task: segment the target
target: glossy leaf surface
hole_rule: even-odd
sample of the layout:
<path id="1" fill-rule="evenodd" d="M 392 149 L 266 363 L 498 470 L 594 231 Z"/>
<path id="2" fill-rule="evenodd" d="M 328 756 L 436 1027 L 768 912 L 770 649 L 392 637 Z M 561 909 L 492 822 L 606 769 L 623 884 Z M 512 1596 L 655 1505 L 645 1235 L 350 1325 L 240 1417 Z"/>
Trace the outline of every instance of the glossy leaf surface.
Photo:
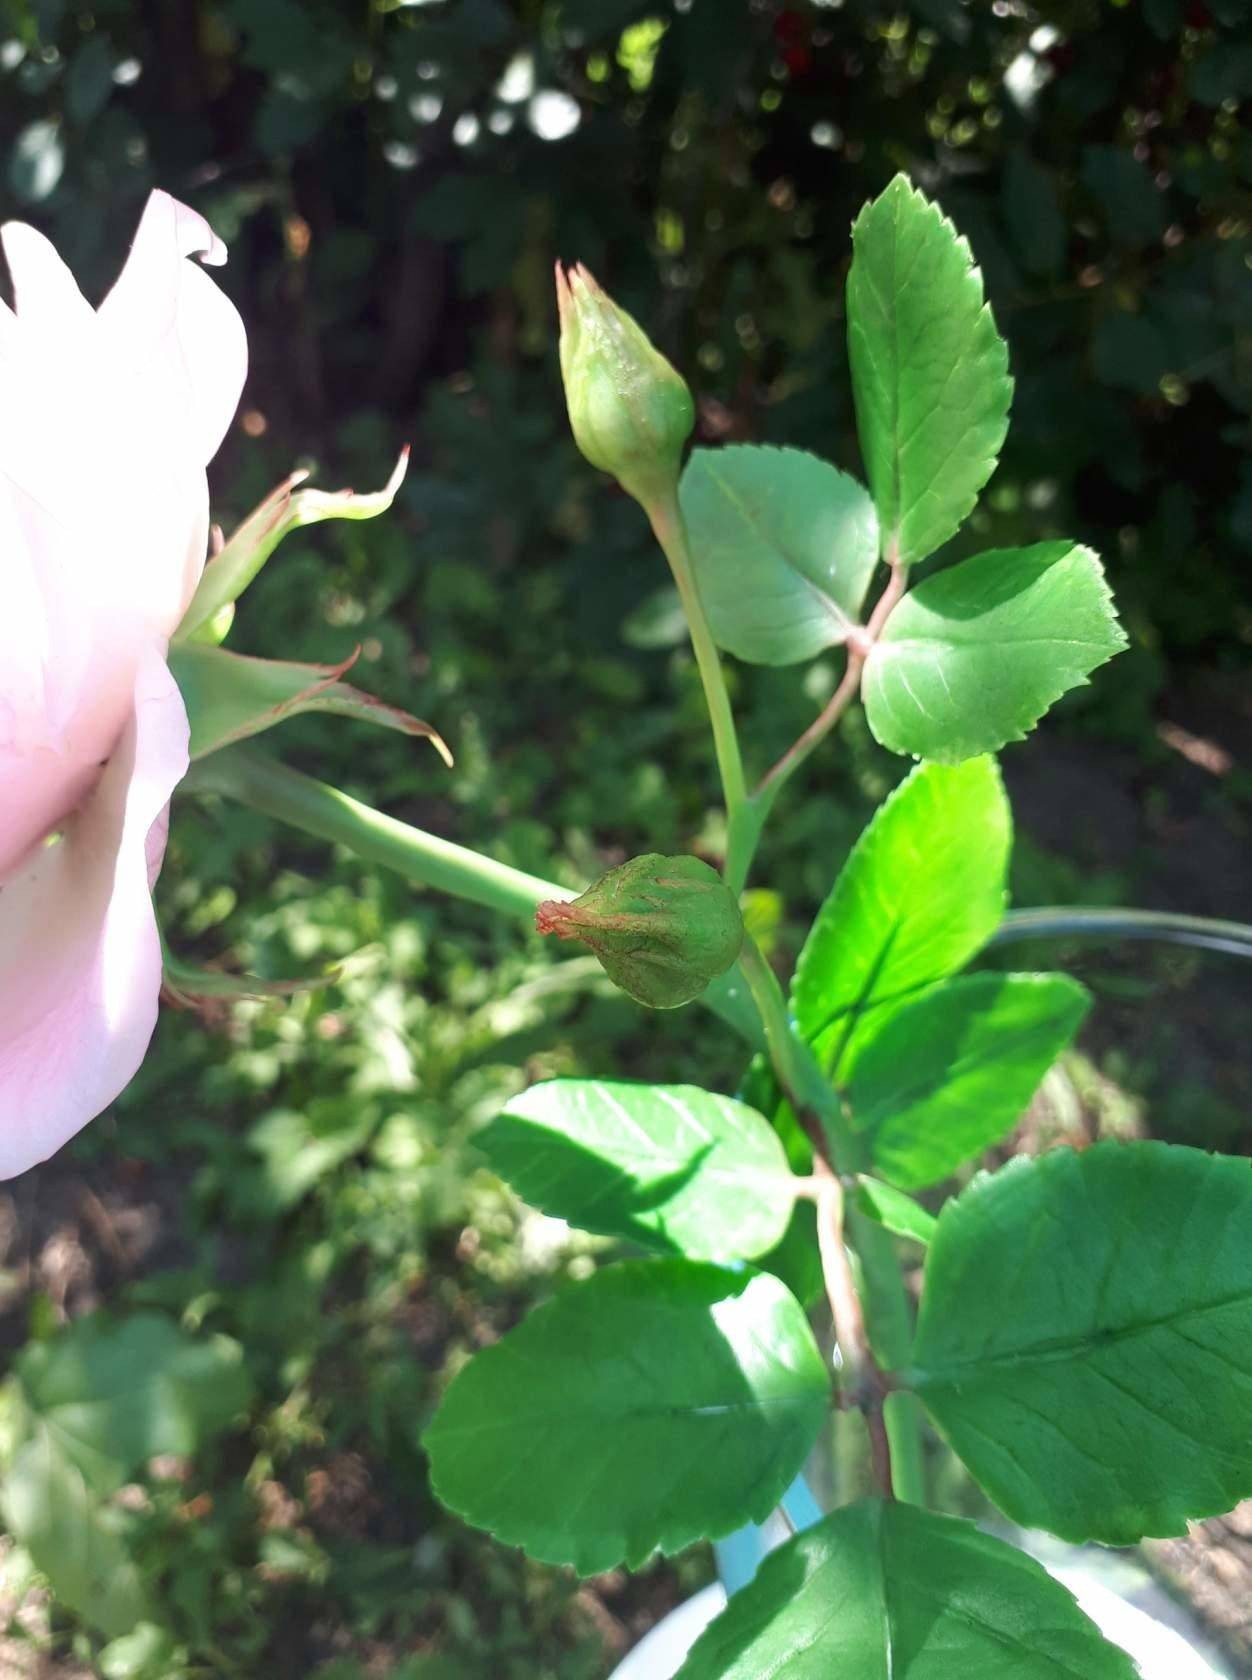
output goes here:
<path id="1" fill-rule="evenodd" d="M 558 1078 L 530 1088 L 476 1136 L 493 1169 L 529 1203 L 584 1229 L 699 1259 L 727 1259 L 760 1255 L 782 1240 L 793 1205 L 792 1177 L 779 1139 L 762 1116 L 743 1103 L 691 1087 Z"/>
<path id="2" fill-rule="evenodd" d="M 859 214 L 853 228 L 854 258 L 847 282 L 848 342 L 859 438 L 881 527 L 884 556 L 909 565 L 934 552 L 958 530 L 993 470 L 1005 436 L 1012 389 L 1007 353 L 984 299 L 982 280 L 967 243 L 938 209 L 900 175 Z"/>
<path id="3" fill-rule="evenodd" d="M 878 527 L 873 502 L 862 484 L 816 457 L 797 450 L 750 446 L 730 446 L 716 450 L 695 450 L 685 470 L 680 493 L 700 595 L 714 638 L 723 649 L 752 664 L 785 665 L 812 658 L 825 648 L 842 643 L 856 623 L 878 555 Z"/>
<path id="4" fill-rule="evenodd" d="M 910 1381 L 961 1458 L 996 1503 L 1019 1524 L 1046 1528 L 1066 1539 L 1130 1545 L 1146 1535 L 1181 1535 L 1189 1521 L 1227 1511 L 1252 1488 L 1252 1163 L 1153 1142 L 1099 1145 L 1080 1154 L 1060 1149 L 1036 1160 L 1020 1158 L 993 1176 L 982 1176 L 943 1210 L 929 1253 Z"/>
<path id="5" fill-rule="evenodd" d="M 776 1550 L 697 1642 L 676 1680 L 988 1680 L 1136 1680 L 1132 1660 L 1104 1639 L 1066 1590 L 1025 1553 L 981 1532 L 968 1522 L 933 1514 L 911 1505 L 868 1500 L 837 1511 Z"/>
<path id="6" fill-rule="evenodd" d="M 1064 975 L 979 974 L 946 981 L 899 1007 L 884 1020 L 853 1061 L 848 1078 L 847 1097 L 853 1125 L 868 1139 L 870 1170 L 903 1189 L 920 1189 L 943 1181 L 959 1166 L 1002 1138 L 1019 1119 L 1055 1058 L 1070 1043 L 1090 1004 L 1085 988 Z"/>
<path id="7" fill-rule="evenodd" d="M 720 1537 L 748 1521 L 763 1521 L 798 1471 L 830 1408 L 830 1380 L 801 1307 L 775 1277 L 667 1258 L 613 1266 L 565 1290 L 496 1344 L 477 1354 L 453 1382 L 424 1439 L 437 1495 L 451 1509 L 543 1562 L 569 1563 L 586 1575 L 624 1563 L 636 1567 L 657 1548 L 669 1554 L 703 1537 Z"/>
<path id="8" fill-rule="evenodd" d="M 954 768 L 931 764 L 917 767 L 881 807 L 858 841 L 816 919 L 800 954 L 792 987 L 792 1001 L 799 1030 L 813 1043 L 826 1067 L 837 1072 L 863 1032 L 875 1026 L 875 1012 L 958 970 L 985 943 L 1002 919 L 1012 822 L 996 764 L 985 757 Z"/>
<path id="9" fill-rule="evenodd" d="M 924 580 L 894 609 L 866 663 L 863 692 L 868 723 L 878 741 L 892 751 L 953 764 L 1022 739 L 1061 694 L 1086 682 L 1089 673 L 1126 646 L 1099 560 L 1090 549 L 1059 541 L 983 553 Z"/>
<path id="10" fill-rule="evenodd" d="M 858 1210 L 893 1234 L 927 1246 L 933 1236 L 937 1221 L 935 1216 L 910 1196 L 892 1185 L 862 1173 L 858 1179 L 855 1204 Z"/>

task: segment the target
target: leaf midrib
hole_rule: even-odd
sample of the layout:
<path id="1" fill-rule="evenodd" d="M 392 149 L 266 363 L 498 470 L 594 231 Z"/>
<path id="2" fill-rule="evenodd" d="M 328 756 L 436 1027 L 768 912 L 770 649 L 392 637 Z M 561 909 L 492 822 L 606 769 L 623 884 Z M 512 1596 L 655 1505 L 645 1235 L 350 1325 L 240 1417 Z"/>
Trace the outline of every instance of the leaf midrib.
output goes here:
<path id="1" fill-rule="evenodd" d="M 984 1353 L 930 1368 L 924 1365 L 911 1367 L 906 1374 L 907 1386 L 920 1390 L 951 1385 L 961 1380 L 961 1374 L 978 1370 L 1010 1369 L 1035 1363 L 1047 1365 L 1078 1354 L 1090 1354 L 1177 1324 L 1240 1305 L 1252 1305 L 1252 1286 L 1195 1306 L 1188 1305 L 1172 1312 L 1129 1324 L 1073 1336 L 1047 1338 L 1023 1348 L 991 1354 Z"/>

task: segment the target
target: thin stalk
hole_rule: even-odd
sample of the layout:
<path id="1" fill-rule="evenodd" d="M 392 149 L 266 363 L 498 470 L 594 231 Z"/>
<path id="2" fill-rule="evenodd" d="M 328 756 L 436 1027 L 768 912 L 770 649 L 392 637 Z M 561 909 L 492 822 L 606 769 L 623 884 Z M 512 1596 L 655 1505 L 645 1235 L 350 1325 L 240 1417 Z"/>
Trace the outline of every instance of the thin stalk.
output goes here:
<path id="1" fill-rule="evenodd" d="M 434 888 L 501 913 L 533 922 L 536 907 L 542 900 L 574 898 L 570 890 L 521 871 L 385 815 L 330 786 L 293 769 L 254 749 L 237 746 L 221 750 L 197 765 L 190 787 L 228 796 L 330 843 L 342 845 L 363 859 L 390 869 L 417 885 Z"/>
<path id="2" fill-rule="evenodd" d="M 848 1208 L 847 1224 L 860 1266 L 863 1307 L 876 1362 L 888 1371 L 903 1369 L 908 1363 L 913 1337 L 912 1313 L 894 1241 L 884 1228 L 859 1211 L 854 1204 Z M 922 1443 L 921 1406 L 915 1395 L 898 1389 L 885 1396 L 884 1417 L 891 1454 L 895 1495 L 900 1501 L 925 1506 L 927 1499 Z"/>
<path id="3" fill-rule="evenodd" d="M 806 1043 L 795 1032 L 778 979 L 754 941 L 746 936 L 738 966 L 760 1014 L 771 1060 L 778 1081 L 792 1102 L 798 1117 L 808 1130 L 816 1153 L 845 1173 L 859 1169 L 860 1146 L 843 1113 L 840 1101 Z"/>
<path id="4" fill-rule="evenodd" d="M 841 1407 L 862 1411 L 869 1438 L 871 1468 L 876 1485 L 885 1498 L 895 1498 L 892 1452 L 883 1410 L 888 1388 L 872 1351 L 861 1302 L 844 1237 L 844 1189 L 827 1162 L 815 1156 L 815 1168 L 825 1187 L 817 1205 L 817 1229 L 823 1276 L 843 1366 L 840 1385 Z"/>
<path id="5" fill-rule="evenodd" d="M 720 658 L 701 603 L 692 564 L 685 523 L 675 490 L 647 509 L 654 533 L 667 559 L 680 596 L 708 708 L 732 845 L 747 797 L 747 789 L 739 743 Z"/>
<path id="6" fill-rule="evenodd" d="M 906 1362 L 910 1336 L 907 1303 L 897 1258 L 885 1231 L 851 1212 L 851 1216 L 868 1314 L 850 1267 L 844 1236 L 844 1198 L 839 1173 L 855 1172 L 861 1149 L 844 1116 L 838 1096 L 792 1024 L 778 979 L 751 938 L 745 940 L 739 966 L 759 1009 L 774 1070 L 813 1146 L 814 1176 L 824 1184 L 817 1198 L 819 1240 L 824 1280 L 849 1381 L 844 1385 L 845 1402 L 862 1410 L 870 1434 L 871 1462 L 881 1492 L 921 1504 L 920 1445 L 917 1413 L 897 1405 L 875 1353 L 888 1351 L 895 1366 Z"/>
<path id="7" fill-rule="evenodd" d="M 855 633 L 847 643 L 847 661 L 843 675 L 833 694 L 819 715 L 764 776 L 749 798 L 749 808 L 756 816 L 756 837 L 783 787 L 833 729 L 860 692 L 866 661 L 891 613 L 902 598 L 907 588 L 907 569 L 889 555 L 890 576 L 864 630 Z"/>
<path id="8" fill-rule="evenodd" d="M 1008 912 L 989 943 L 1004 944 L 1028 939 L 1055 938 L 1145 939 L 1185 945 L 1243 957 L 1252 957 L 1252 926 L 1232 921 L 1156 911 L 1116 908 L 1077 907 L 1032 908 Z"/>

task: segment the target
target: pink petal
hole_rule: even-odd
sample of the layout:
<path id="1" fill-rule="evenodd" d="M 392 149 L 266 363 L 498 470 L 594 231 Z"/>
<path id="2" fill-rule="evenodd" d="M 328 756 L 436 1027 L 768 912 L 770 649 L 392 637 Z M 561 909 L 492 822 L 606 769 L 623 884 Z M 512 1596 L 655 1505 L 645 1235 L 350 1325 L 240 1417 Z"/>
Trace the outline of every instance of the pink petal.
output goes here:
<path id="1" fill-rule="evenodd" d="M 133 717 L 94 790 L 54 844 L 37 847 L 0 892 L 0 1177 L 12 1177 L 47 1157 L 110 1103 L 123 1090 L 142 1062 L 155 1024 L 161 980 L 161 951 L 149 884 L 150 869 L 159 862 L 167 802 L 187 767 L 187 721 L 180 695 L 162 659 L 153 652 L 142 660 L 135 686 Z"/>
<path id="2" fill-rule="evenodd" d="M 14 289 L 17 316 L 23 330 L 34 329 L 48 333 L 50 341 L 62 340 L 69 329 L 79 332 L 90 331 L 94 313 L 82 295 L 72 274 L 48 239 L 25 223 L 6 223 L 0 230 L 0 236 Z"/>
<path id="3" fill-rule="evenodd" d="M 118 362 L 134 385 L 129 398 L 153 405 L 165 427 L 178 426 L 190 440 L 199 465 L 206 465 L 216 452 L 235 412 L 246 371 L 247 355 L 245 330 L 234 306 L 190 256 L 218 265 L 225 261 L 225 249 L 202 217 L 159 190 L 150 194 L 125 267 L 97 313 L 109 336 Z"/>

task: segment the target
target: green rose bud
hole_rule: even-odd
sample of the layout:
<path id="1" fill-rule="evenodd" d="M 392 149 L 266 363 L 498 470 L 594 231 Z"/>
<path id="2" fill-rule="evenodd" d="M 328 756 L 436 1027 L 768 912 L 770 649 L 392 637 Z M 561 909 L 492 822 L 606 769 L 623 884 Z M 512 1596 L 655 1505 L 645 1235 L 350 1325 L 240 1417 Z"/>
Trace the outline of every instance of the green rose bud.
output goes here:
<path id="1" fill-rule="evenodd" d="M 647 509 L 675 493 L 684 445 L 694 426 L 694 403 L 685 381 L 655 348 L 632 317 L 615 305 L 581 264 L 566 274 L 558 263 L 556 275 L 560 323 L 560 359 L 571 426 L 577 446 L 591 464 L 615 477 L 625 490 Z"/>
<path id="2" fill-rule="evenodd" d="M 548 901 L 537 906 L 536 923 L 539 932 L 582 941 L 593 950 L 609 977 L 636 1000 L 652 1008 L 675 1008 L 692 1000 L 737 960 L 745 934 L 738 903 L 718 873 L 695 857 L 646 854 L 609 871 L 573 902 Z"/>

